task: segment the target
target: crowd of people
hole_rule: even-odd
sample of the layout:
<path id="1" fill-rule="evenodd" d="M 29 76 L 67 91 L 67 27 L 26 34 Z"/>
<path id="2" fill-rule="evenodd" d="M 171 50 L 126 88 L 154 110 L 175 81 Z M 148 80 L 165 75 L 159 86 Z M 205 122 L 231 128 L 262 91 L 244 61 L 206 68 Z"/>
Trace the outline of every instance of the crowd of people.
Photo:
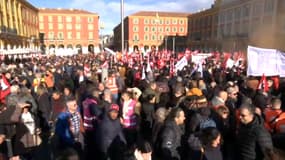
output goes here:
<path id="1" fill-rule="evenodd" d="M 285 83 L 283 79 L 267 77 L 268 89 L 264 90 L 264 85 L 260 84 L 259 77 L 247 77 L 245 67 L 234 66 L 228 69 L 222 65 L 221 59 L 215 60 L 207 58 L 202 65 L 202 72 L 189 58 L 189 64 L 179 71 L 172 73 L 170 60 L 163 66 L 157 67 L 156 60 L 160 59 L 156 54 L 148 53 L 154 63 L 149 71 L 149 58 L 137 60 L 132 58 L 132 66 L 127 62 L 114 61 L 105 53 L 98 54 L 78 55 L 69 57 L 58 57 L 54 56 L 28 59 L 12 59 L 7 58 L 1 63 L 0 120 L 0 159 L 21 160 L 33 160 L 42 145 L 50 145 L 51 152 L 50 157 L 40 157 L 50 159 L 67 160 L 71 159 L 94 160 L 204 160 L 276 160 L 282 158 L 277 150 L 284 150 L 285 130 Z M 138 57 L 143 57 L 138 53 L 134 53 Z"/>

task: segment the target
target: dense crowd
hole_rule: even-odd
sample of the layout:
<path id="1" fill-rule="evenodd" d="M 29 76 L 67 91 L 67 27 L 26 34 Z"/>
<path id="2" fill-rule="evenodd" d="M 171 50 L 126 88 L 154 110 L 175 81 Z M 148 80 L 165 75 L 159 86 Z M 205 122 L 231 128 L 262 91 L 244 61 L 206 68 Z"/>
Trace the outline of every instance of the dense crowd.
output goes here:
<path id="1" fill-rule="evenodd" d="M 247 77 L 244 65 L 239 65 L 228 68 L 222 65 L 222 59 L 215 60 L 210 57 L 205 60 L 202 65 L 202 70 L 197 71 L 197 65 L 191 62 L 181 70 L 174 73 L 171 69 L 171 61 L 165 62 L 163 66 L 158 66 L 159 57 L 154 54 L 147 58 L 138 60 L 132 58 L 132 66 L 127 61 L 121 62 L 103 52 L 99 54 L 77 55 L 70 57 L 58 57 L 54 56 L 28 59 L 9 59 L 7 56 L 1 65 L 0 118 L 0 159 L 25 160 L 35 159 L 41 145 L 48 145 L 51 151 L 50 157 L 41 157 L 40 159 L 52 159 L 65 160 L 69 159 L 98 160 L 194 160 L 261 160 L 265 159 L 274 160 L 281 159 L 280 150 L 284 150 L 285 130 L 285 83 L 283 79 L 278 77 L 267 77 L 266 85 L 259 82 L 260 77 Z M 153 64 L 149 70 L 150 57 Z M 138 53 L 134 53 L 139 57 L 143 57 Z"/>

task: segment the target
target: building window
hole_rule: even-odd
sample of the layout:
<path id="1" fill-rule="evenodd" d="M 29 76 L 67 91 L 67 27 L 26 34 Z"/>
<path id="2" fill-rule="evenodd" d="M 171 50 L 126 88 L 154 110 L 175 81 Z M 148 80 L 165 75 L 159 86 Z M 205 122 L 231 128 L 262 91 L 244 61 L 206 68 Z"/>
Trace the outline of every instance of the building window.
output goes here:
<path id="1" fill-rule="evenodd" d="M 149 40 L 148 35 L 146 33 L 144 36 L 144 40 L 147 41 Z"/>
<path id="2" fill-rule="evenodd" d="M 58 29 L 61 30 L 63 29 L 63 24 L 61 23 L 58 24 Z"/>
<path id="3" fill-rule="evenodd" d="M 51 30 L 53 29 L 53 23 L 49 23 L 48 25 L 48 29 Z"/>
<path id="4" fill-rule="evenodd" d="M 81 24 L 76 24 L 75 29 L 77 30 L 81 30 Z"/>
<path id="5" fill-rule="evenodd" d="M 136 41 L 140 40 L 139 39 L 139 38 L 138 34 L 134 34 L 133 36 L 133 40 Z"/>
<path id="6" fill-rule="evenodd" d="M 44 20 L 43 16 L 39 16 L 39 21 L 41 22 L 45 21 Z"/>
<path id="7" fill-rule="evenodd" d="M 179 22 L 180 25 L 184 25 L 184 20 L 182 18 Z"/>
<path id="8" fill-rule="evenodd" d="M 149 40 L 149 37 L 146 33 L 144 36 L 144 40 L 147 41 Z"/>
<path id="9" fill-rule="evenodd" d="M 49 32 L 48 34 L 48 38 L 53 40 L 54 38 L 54 32 Z"/>
<path id="10" fill-rule="evenodd" d="M 274 2 L 276 1 L 272 0 L 266 0 L 265 3 L 265 8 L 264 9 L 265 13 L 272 13 L 274 9 Z"/>
<path id="11" fill-rule="evenodd" d="M 163 35 L 159 35 L 159 40 L 163 40 Z"/>
<path id="12" fill-rule="evenodd" d="M 66 22 L 70 22 L 68 23 L 72 22 L 72 17 L 68 16 L 66 18 Z"/>
<path id="13" fill-rule="evenodd" d="M 149 27 L 147 26 L 145 26 L 144 29 L 145 32 L 149 32 Z"/>
<path id="14" fill-rule="evenodd" d="M 227 22 L 231 21 L 232 19 L 233 12 L 230 10 L 227 12 Z"/>
<path id="15" fill-rule="evenodd" d="M 225 16 L 222 12 L 220 16 L 219 17 L 221 25 L 222 24 L 225 22 Z"/>
<path id="16" fill-rule="evenodd" d="M 81 23 L 81 17 L 77 16 L 76 17 L 76 23 Z"/>
<path id="17" fill-rule="evenodd" d="M 62 16 L 58 16 L 57 18 L 59 23 L 60 22 L 61 24 L 62 20 Z"/>
<path id="18" fill-rule="evenodd" d="M 67 24 L 66 27 L 67 30 L 72 30 L 72 24 Z"/>
<path id="19" fill-rule="evenodd" d="M 89 32 L 88 34 L 88 38 L 89 40 L 93 40 L 94 38 L 93 34 L 94 36 L 93 32 Z"/>
<path id="20" fill-rule="evenodd" d="M 152 35 L 152 40 L 156 40 L 156 36 L 154 35 Z"/>
<path id="21" fill-rule="evenodd" d="M 43 23 L 39 23 L 39 29 L 42 30 L 44 29 L 44 24 Z"/>
<path id="22" fill-rule="evenodd" d="M 138 26 L 133 26 L 133 32 L 138 32 L 139 28 L 138 30 Z"/>
<path id="23" fill-rule="evenodd" d="M 88 17 L 88 23 L 93 23 L 93 17 Z"/>
<path id="24" fill-rule="evenodd" d="M 59 40 L 63 40 L 64 38 L 64 37 L 62 32 L 58 32 L 58 38 Z"/>
<path id="25" fill-rule="evenodd" d="M 164 21 L 163 19 L 160 19 L 160 25 L 163 25 Z"/>
<path id="26" fill-rule="evenodd" d="M 67 32 L 67 37 L 70 41 L 72 38 L 72 32 Z"/>
<path id="27" fill-rule="evenodd" d="M 184 27 L 180 27 L 179 30 L 180 33 L 184 33 Z"/>
<path id="28" fill-rule="evenodd" d="M 235 19 L 237 22 L 240 18 L 241 10 L 240 8 L 236 8 L 235 11 Z"/>
<path id="29" fill-rule="evenodd" d="M 168 19 L 166 19 L 165 24 L 168 25 L 170 24 L 170 20 Z"/>
<path id="30" fill-rule="evenodd" d="M 172 24 L 177 24 L 177 19 L 172 19 Z"/>
<path id="31" fill-rule="evenodd" d="M 166 27 L 165 30 L 166 32 L 170 32 L 170 27 Z"/>
<path id="32" fill-rule="evenodd" d="M 163 27 L 159 27 L 159 32 L 163 32 Z"/>
<path id="33" fill-rule="evenodd" d="M 243 16 L 244 18 L 249 17 L 250 13 L 250 5 L 247 5 L 243 7 Z"/>
<path id="34" fill-rule="evenodd" d="M 172 32 L 176 33 L 177 31 L 177 27 L 173 27 L 172 30 Z"/>
<path id="35" fill-rule="evenodd" d="M 52 18 L 54 18 L 52 16 L 48 16 L 48 22 L 52 22 Z"/>
<path id="36" fill-rule="evenodd" d="M 94 29 L 94 25 L 92 24 L 88 24 L 88 30 L 93 30 Z"/>
<path id="37" fill-rule="evenodd" d="M 138 18 L 134 18 L 133 20 L 133 24 L 139 24 L 139 19 Z"/>
<path id="38" fill-rule="evenodd" d="M 144 24 L 149 24 L 149 19 L 144 19 Z"/>
<path id="39" fill-rule="evenodd" d="M 260 2 L 258 2 L 254 4 L 253 15 L 254 16 L 260 16 L 261 12 L 261 10 L 262 6 Z"/>
<path id="40" fill-rule="evenodd" d="M 80 32 L 76 32 L 76 39 L 81 39 L 81 33 Z"/>
<path id="41" fill-rule="evenodd" d="M 152 27 L 151 30 L 152 32 L 156 32 L 156 27 Z"/>

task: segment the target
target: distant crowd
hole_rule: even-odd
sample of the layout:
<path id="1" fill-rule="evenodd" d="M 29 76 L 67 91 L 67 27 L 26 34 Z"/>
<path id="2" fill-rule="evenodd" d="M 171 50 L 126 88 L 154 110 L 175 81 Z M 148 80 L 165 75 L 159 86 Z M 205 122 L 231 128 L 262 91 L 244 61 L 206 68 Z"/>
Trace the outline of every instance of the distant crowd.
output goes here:
<path id="1" fill-rule="evenodd" d="M 250 77 L 246 76 L 245 66 L 240 65 L 227 68 L 223 65 L 222 58 L 213 60 L 210 56 L 204 60 L 201 69 L 188 58 L 189 63 L 181 70 L 174 72 L 173 61 L 164 61 L 161 66 L 159 54 L 149 53 L 149 57 L 145 57 L 140 53 L 134 53 L 131 60 L 121 61 L 106 53 L 62 57 L 52 56 L 38 58 L 34 57 L 27 59 L 10 59 L 6 56 L 1 64 L 0 91 L 0 160 L 32 160 L 36 159 L 67 160 L 164 160 L 270 160 L 285 159 L 282 153 L 285 147 L 285 80 L 279 77 Z M 48 156 L 43 156 L 44 152 L 48 152 Z"/>

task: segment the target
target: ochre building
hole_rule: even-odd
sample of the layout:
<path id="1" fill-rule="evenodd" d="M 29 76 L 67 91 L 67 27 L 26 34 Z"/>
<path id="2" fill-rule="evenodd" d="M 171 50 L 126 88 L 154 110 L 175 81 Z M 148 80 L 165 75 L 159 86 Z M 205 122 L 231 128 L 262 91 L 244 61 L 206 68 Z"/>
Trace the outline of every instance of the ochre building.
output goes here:
<path id="1" fill-rule="evenodd" d="M 38 9 L 25 0 L 0 0 L 0 49 L 4 49 L 27 48 L 35 48 L 39 46 L 38 13 Z"/>

